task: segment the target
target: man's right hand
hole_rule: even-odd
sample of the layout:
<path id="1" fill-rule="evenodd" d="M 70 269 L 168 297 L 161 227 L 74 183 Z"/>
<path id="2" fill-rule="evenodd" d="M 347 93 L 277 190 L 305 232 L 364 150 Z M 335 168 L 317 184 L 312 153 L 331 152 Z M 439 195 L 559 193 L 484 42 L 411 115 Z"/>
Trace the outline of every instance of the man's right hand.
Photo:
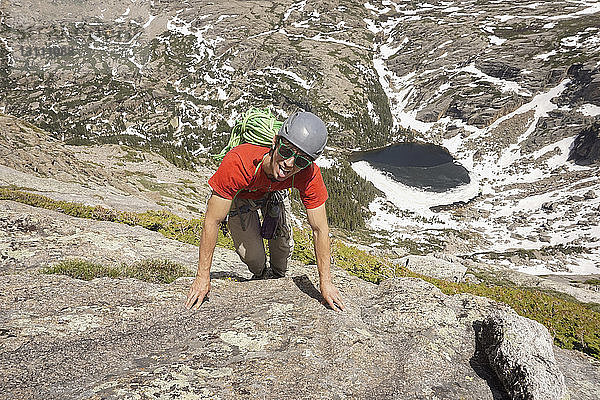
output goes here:
<path id="1" fill-rule="evenodd" d="M 199 250 L 198 268 L 195 280 L 191 286 L 185 305 L 187 309 L 198 310 L 210 291 L 210 269 L 214 251 L 218 236 L 219 225 L 226 217 L 231 205 L 232 201 L 224 198 L 213 192 L 207 204 L 202 232 L 200 239 Z"/>
<path id="2" fill-rule="evenodd" d="M 190 288 L 185 305 L 188 310 L 192 309 L 194 311 L 199 309 L 205 298 L 208 299 L 208 294 L 210 291 L 210 277 L 203 277 L 198 275 L 195 279 Z"/>

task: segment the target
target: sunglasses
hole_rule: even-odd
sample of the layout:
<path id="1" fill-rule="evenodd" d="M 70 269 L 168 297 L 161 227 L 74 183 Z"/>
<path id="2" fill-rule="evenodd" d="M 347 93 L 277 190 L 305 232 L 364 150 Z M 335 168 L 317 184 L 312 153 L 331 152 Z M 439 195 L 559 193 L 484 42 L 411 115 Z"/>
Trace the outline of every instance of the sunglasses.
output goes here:
<path id="1" fill-rule="evenodd" d="M 280 139 L 277 149 L 279 155 L 285 160 L 289 159 L 290 157 L 294 157 L 294 165 L 300 169 L 303 169 L 309 166 L 312 162 L 312 160 L 306 156 L 303 156 L 281 140 Z"/>

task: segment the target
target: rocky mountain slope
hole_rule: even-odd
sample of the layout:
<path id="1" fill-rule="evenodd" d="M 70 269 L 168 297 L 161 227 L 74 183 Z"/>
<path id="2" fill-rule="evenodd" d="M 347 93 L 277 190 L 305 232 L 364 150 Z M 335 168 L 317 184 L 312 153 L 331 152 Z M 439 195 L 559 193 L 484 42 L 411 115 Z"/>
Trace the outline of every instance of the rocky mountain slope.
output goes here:
<path id="1" fill-rule="evenodd" d="M 470 295 L 445 296 L 432 285 L 417 279 L 395 279 L 376 286 L 334 269 L 334 280 L 345 295 L 347 311 L 337 314 L 319 303 L 317 267 L 293 264 L 288 278 L 276 280 L 249 281 L 250 274 L 232 251 L 217 249 L 212 271 L 213 285 L 210 300 L 197 313 L 184 310 L 183 301 L 192 278 L 181 278 L 171 285 L 150 284 L 133 279 L 100 278 L 87 282 L 63 276 L 40 275 L 39 268 L 56 257 L 81 256 L 111 264 L 153 257 L 166 258 L 188 266 L 192 274 L 198 248 L 167 239 L 157 233 L 120 224 L 68 217 L 58 213 L 3 200 L 0 205 L 3 232 L 12 243 L 12 262 L 3 258 L 0 303 L 1 397 L 9 399 L 48 398 L 112 398 L 184 396 L 190 398 L 332 398 L 463 398 L 472 399 L 547 398 L 595 399 L 599 394 L 600 364 L 579 353 L 555 348 L 545 327 L 518 316 L 503 305 Z M 510 364 L 521 365 L 525 375 L 516 375 Z M 16 259 L 27 260 L 14 268 L 8 268 Z M 491 334 L 498 323 L 503 334 Z"/>
<path id="2" fill-rule="evenodd" d="M 375 286 L 334 267 L 334 280 L 343 292 L 348 310 L 338 314 L 321 305 L 316 267 L 293 262 L 288 277 L 276 280 L 250 281 L 250 274 L 233 251 L 217 247 L 211 272 L 213 284 L 210 300 L 197 312 L 186 311 L 182 305 L 192 278 L 181 278 L 170 284 L 152 284 L 133 279 L 100 278 L 89 281 L 39 273 L 42 267 L 74 256 L 106 265 L 126 264 L 158 257 L 182 264 L 193 276 L 198 249 L 140 227 L 68 216 L 58 212 L 2 199 L 0 206 L 0 386 L 0 397 L 10 399 L 49 398 L 257 398 L 457 398 L 476 399 L 547 398 L 596 399 L 600 394 L 600 364 L 586 355 L 553 347 L 550 335 L 542 325 L 518 316 L 506 306 L 469 294 L 448 296 L 421 279 L 395 278 Z M 140 212 L 151 208 L 198 216 L 188 209 L 201 201 L 176 184 L 187 179 L 190 188 L 205 185 L 206 170 L 194 174 L 174 167 L 160 156 L 113 145 L 79 147 L 62 144 L 35 127 L 11 117 L 2 116 L 1 186 L 19 183 L 22 190 L 56 199 Z M 525 284 L 560 290 L 600 303 L 599 293 L 479 264 L 489 273 Z M 464 279 L 464 260 L 411 257 L 410 267 L 427 274 L 448 276 L 449 265 Z M 138 179 L 155 183 L 168 177 L 170 192 L 161 192 L 161 199 Z M 105 154 L 124 155 L 134 153 L 122 160 Z"/>
<path id="3" fill-rule="evenodd" d="M 369 2 L 368 26 L 379 38 L 374 45 L 376 53 L 373 59 L 390 102 L 396 125 L 411 129 L 418 139 L 444 145 L 470 171 L 473 182 L 450 196 L 419 192 L 389 185 L 384 176 L 378 180 L 399 208 L 409 208 L 431 219 L 428 224 L 397 221 L 394 228 L 427 238 L 438 234 L 440 228 L 477 232 L 487 241 L 457 250 L 464 253 L 486 253 L 491 250 L 507 264 L 533 273 L 597 270 L 600 265 L 598 254 L 598 158 L 588 143 L 582 167 L 569 161 L 579 150 L 580 136 L 590 137 L 592 143 L 598 143 L 597 122 L 600 102 L 598 2 L 559 2 L 542 3 L 480 2 L 431 2 L 424 4 L 405 2 Z M 449 214 L 428 212 L 427 207 L 445 204 L 452 200 L 469 203 Z M 381 229 L 395 219 L 389 215 L 378 218 Z M 520 256 L 516 249 L 538 250 L 535 255 L 525 252 Z M 428 236 L 423 230 L 424 225 L 432 229 Z M 371 207 L 385 213 L 377 203 Z M 550 260 L 545 255 L 557 256 Z"/>
<path id="4" fill-rule="evenodd" d="M 204 209 L 210 191 L 206 182 L 212 171 L 201 167 L 194 172 L 179 169 L 159 155 L 138 151 L 128 147 L 116 145 L 92 146 L 80 146 L 66 145 L 35 126 L 6 115 L 0 114 L 0 156 L 2 160 L 0 167 L 2 184 L 31 189 L 33 193 L 43 194 L 55 199 L 128 211 L 144 209 L 159 210 L 165 207 L 186 218 L 191 218 Z"/>
<path id="5" fill-rule="evenodd" d="M 478 259 L 496 257 L 511 267 L 535 273 L 600 272 L 598 212 L 598 156 L 600 5 L 597 1 L 507 2 L 492 1 L 418 2 L 378 0 L 361 3 L 341 1 L 228 2 L 88 1 L 84 3 L 27 1 L 1 3 L 0 18 L 0 110 L 25 119 L 51 132 L 56 138 L 73 143 L 117 143 L 143 145 L 162 152 L 172 163 L 204 165 L 207 154 L 220 149 L 235 118 L 252 105 L 271 105 L 282 118 L 298 107 L 315 111 L 328 121 L 331 138 L 325 165 L 342 165 L 348 149 L 367 149 L 409 139 L 442 144 L 470 171 L 472 183 L 452 192 L 440 194 L 415 190 L 389 181 L 387 177 L 363 165 L 354 165 L 355 170 L 385 192 L 385 196 L 363 206 L 374 213 L 369 223 L 382 246 L 404 246 L 406 239 L 414 240 L 425 252 L 432 248 Z M 355 176 L 346 172 L 345 194 L 359 201 L 360 193 L 353 193 Z M 459 207 L 440 207 L 459 201 L 468 203 Z"/>

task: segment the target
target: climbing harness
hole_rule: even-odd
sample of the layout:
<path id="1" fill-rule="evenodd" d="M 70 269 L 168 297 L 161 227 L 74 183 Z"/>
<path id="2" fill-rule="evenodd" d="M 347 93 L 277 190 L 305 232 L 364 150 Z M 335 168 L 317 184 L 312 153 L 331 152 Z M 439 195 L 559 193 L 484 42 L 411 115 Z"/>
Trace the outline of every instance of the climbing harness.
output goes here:
<path id="1" fill-rule="evenodd" d="M 257 200 L 247 199 L 247 204 L 239 205 L 235 199 L 233 200 L 234 210 L 230 211 L 226 218 L 221 224 L 221 229 L 226 236 L 228 232 L 227 223 L 229 218 L 237 216 L 240 220 L 240 224 L 243 231 L 247 229 L 245 220 L 247 213 L 255 212 L 260 209 L 263 220 L 261 224 L 260 235 L 265 239 L 272 239 L 287 233 L 284 229 L 286 225 L 284 209 L 285 208 L 284 201 L 289 194 L 288 188 L 284 190 L 269 192 L 264 198 Z"/>
<path id="2" fill-rule="evenodd" d="M 239 216 L 242 230 L 246 232 L 246 225 L 244 219 L 245 214 L 256 211 L 260 209 L 263 216 L 263 222 L 261 226 L 261 236 L 266 239 L 271 239 L 282 233 L 280 228 L 285 224 L 284 215 L 283 211 L 284 207 L 283 201 L 290 193 L 292 189 L 287 189 L 270 192 L 270 190 L 264 198 L 256 200 L 248 199 L 248 203 L 240 206 L 236 200 L 239 193 L 243 191 L 255 191 L 259 189 L 239 189 L 235 194 L 232 200 L 234 207 L 221 223 L 220 228 L 225 237 L 229 232 L 227 225 L 229 217 Z M 255 169 L 253 180 L 259 171 L 263 161 L 261 160 Z M 292 188 L 293 186 L 295 177 L 292 177 Z"/>

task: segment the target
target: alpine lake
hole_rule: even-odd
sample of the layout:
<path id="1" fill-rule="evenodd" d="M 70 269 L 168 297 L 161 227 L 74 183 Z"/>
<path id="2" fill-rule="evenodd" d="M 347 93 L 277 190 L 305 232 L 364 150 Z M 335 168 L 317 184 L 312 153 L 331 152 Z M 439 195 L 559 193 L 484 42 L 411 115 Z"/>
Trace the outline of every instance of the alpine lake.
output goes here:
<path id="1" fill-rule="evenodd" d="M 382 172 L 396 181 L 408 186 L 427 191 L 441 193 L 471 182 L 467 169 L 457 162 L 444 147 L 432 144 L 414 143 L 405 142 L 396 144 L 383 148 L 372 150 L 356 152 L 350 155 L 349 162 L 366 161 L 374 168 Z"/>

